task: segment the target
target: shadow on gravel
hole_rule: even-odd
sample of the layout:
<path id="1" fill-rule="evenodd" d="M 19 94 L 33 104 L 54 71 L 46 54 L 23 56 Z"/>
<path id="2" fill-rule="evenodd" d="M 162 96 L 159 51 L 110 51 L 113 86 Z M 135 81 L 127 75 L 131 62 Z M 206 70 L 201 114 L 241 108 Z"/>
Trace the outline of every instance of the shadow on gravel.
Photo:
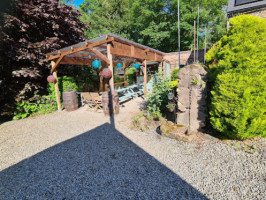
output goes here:
<path id="1" fill-rule="evenodd" d="M 182 199 L 186 200 L 193 199 L 206 199 L 208 198 L 198 191 L 180 177 L 143 150 L 124 136 L 111 125 L 108 122 L 94 129 L 49 148 L 4 170 L 0 172 L 0 199 L 178 199 Z"/>

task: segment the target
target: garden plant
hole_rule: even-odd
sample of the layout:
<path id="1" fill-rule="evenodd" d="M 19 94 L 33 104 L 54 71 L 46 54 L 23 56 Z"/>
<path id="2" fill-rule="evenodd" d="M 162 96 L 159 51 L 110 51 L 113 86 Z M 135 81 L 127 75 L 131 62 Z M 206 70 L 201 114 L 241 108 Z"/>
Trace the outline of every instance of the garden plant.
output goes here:
<path id="1" fill-rule="evenodd" d="M 206 61 L 210 69 L 211 98 L 210 117 L 210 121 L 213 127 L 225 136 L 234 139 L 243 139 L 258 136 L 266 137 L 266 52 L 266 21 L 257 17 L 246 15 L 241 15 L 230 19 L 230 28 L 227 34 L 210 50 L 206 56 Z"/>

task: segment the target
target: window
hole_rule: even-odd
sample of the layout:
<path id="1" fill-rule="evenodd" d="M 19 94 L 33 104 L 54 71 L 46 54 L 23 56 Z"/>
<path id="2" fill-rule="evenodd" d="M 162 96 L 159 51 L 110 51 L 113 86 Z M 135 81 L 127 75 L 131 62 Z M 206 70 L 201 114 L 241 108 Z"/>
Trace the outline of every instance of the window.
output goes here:
<path id="1" fill-rule="evenodd" d="M 237 6 L 241 5 L 255 2 L 261 1 L 263 0 L 235 0 L 235 6 Z"/>

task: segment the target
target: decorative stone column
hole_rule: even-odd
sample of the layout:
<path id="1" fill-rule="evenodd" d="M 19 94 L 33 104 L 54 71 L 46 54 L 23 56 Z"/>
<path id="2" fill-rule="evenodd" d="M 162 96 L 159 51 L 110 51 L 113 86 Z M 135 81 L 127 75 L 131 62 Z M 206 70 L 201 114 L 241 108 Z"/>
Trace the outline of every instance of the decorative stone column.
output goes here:
<path id="1" fill-rule="evenodd" d="M 188 133 L 191 134 L 196 131 L 200 130 L 201 128 L 205 126 L 205 120 L 206 104 L 205 100 L 206 84 L 207 79 L 206 75 L 207 73 L 205 69 L 200 65 L 192 64 L 193 65 L 188 65 L 182 68 L 177 74 L 179 78 L 178 81 L 178 87 L 177 91 L 178 95 L 178 101 L 177 124 L 183 125 L 188 127 Z"/>

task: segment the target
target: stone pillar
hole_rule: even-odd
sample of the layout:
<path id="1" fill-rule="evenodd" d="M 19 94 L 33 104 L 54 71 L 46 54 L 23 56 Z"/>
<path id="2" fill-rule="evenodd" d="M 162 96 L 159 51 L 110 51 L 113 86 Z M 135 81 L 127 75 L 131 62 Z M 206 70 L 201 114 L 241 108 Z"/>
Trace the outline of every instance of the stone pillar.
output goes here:
<path id="1" fill-rule="evenodd" d="M 205 113 L 206 109 L 205 100 L 205 91 L 207 78 L 206 75 L 207 73 L 205 69 L 199 65 L 194 64 L 188 65 L 182 68 L 177 74 L 179 78 L 178 83 L 178 87 L 177 91 L 178 95 L 178 102 L 177 123 L 184 126 L 188 127 L 188 133 L 190 134 L 201 129 L 205 124 Z"/>

